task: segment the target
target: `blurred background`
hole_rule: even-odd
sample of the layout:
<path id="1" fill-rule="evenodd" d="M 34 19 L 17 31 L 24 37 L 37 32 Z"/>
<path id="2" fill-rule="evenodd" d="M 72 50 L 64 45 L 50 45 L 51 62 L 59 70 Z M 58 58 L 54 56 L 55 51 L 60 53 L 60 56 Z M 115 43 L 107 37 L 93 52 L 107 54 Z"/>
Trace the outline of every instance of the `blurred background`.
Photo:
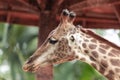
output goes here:
<path id="1" fill-rule="evenodd" d="M 26 72 L 25 73 L 22 69 L 22 66 L 25 60 L 36 50 L 38 42 L 38 28 L 36 27 L 30 26 L 32 27 L 25 27 L 22 25 L 16 25 L 4 23 L 0 23 L 0 80 L 35 80 L 35 78 L 34 74 Z M 62 64 L 56 65 L 54 67 L 54 80 L 105 80 L 105 78 L 97 72 L 90 66 L 87 64 L 80 61 L 74 61 L 70 62 L 67 62 Z M 107 30 L 102 30 L 98 29 L 93 31 L 97 32 L 96 33 L 113 42 L 118 45 L 120 45 L 119 43 L 120 41 L 119 36 L 120 38 L 120 31 L 118 30 L 109 29 Z"/>

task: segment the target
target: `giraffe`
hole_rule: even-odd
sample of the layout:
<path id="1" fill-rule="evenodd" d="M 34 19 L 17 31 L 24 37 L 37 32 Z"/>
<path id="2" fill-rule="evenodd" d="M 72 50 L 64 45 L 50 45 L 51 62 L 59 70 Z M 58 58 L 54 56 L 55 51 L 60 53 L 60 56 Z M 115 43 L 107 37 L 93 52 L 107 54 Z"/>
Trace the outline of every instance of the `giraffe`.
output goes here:
<path id="1" fill-rule="evenodd" d="M 29 58 L 28 59 L 23 66 L 23 70 L 26 71 L 36 72 L 38 69 L 47 65 L 50 65 L 63 63 L 69 61 L 76 60 L 80 60 L 85 62 L 92 66 L 109 80 L 120 80 L 120 47 L 119 47 L 105 39 L 99 36 L 90 30 L 82 27 L 83 26 L 75 26 L 73 23 L 75 19 L 76 15 L 73 11 L 70 12 L 66 9 L 64 9 L 61 14 L 60 17 L 60 23 L 57 28 L 54 29 L 48 36 L 44 43 L 37 49 L 33 55 Z"/>

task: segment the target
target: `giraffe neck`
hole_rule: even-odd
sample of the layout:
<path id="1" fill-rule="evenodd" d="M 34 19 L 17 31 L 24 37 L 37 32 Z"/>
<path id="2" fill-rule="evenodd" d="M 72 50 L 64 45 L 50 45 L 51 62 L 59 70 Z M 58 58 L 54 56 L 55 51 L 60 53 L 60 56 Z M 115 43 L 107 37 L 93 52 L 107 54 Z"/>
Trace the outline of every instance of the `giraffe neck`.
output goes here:
<path id="1" fill-rule="evenodd" d="M 74 46 L 75 53 L 78 57 L 81 60 L 86 62 L 91 65 L 96 69 L 102 74 L 108 78 L 110 80 L 116 80 L 120 79 L 120 58 L 119 60 L 120 55 L 120 51 L 112 47 L 107 44 L 92 37 L 83 33 L 81 37 L 81 33 L 79 36 L 79 38 L 77 37 L 78 40 L 76 42 Z M 78 33 L 77 35 L 75 34 L 74 36 L 78 36 Z M 115 74 L 118 73 L 117 75 Z"/>

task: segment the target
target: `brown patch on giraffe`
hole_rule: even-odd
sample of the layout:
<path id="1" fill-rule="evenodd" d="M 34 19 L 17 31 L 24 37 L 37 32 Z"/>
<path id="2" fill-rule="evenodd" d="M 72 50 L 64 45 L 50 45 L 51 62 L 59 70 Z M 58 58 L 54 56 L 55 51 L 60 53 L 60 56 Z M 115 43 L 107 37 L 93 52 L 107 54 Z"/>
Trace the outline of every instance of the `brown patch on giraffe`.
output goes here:
<path id="1" fill-rule="evenodd" d="M 84 58 L 80 58 L 81 61 L 86 61 L 86 59 Z"/>
<path id="2" fill-rule="evenodd" d="M 75 45 L 74 49 L 78 49 L 77 45 L 76 47 Z"/>
<path id="3" fill-rule="evenodd" d="M 89 48 L 92 49 L 96 49 L 97 45 L 93 44 L 89 44 Z"/>
<path id="4" fill-rule="evenodd" d="M 67 52 L 71 50 L 71 47 L 68 46 L 68 40 L 67 40 L 63 38 L 60 42 L 59 40 L 59 45 L 58 43 L 59 46 L 57 50 L 60 51 L 62 51 Z"/>
<path id="5" fill-rule="evenodd" d="M 105 49 L 109 49 L 111 47 L 109 45 L 101 44 L 100 43 L 100 47 Z"/>
<path id="6" fill-rule="evenodd" d="M 112 57 L 119 56 L 120 56 L 120 51 L 115 49 L 112 49 L 109 54 L 109 56 L 114 56 Z"/>
<path id="7" fill-rule="evenodd" d="M 104 56 L 102 57 L 105 59 L 108 57 Z"/>
<path id="8" fill-rule="evenodd" d="M 116 68 L 115 71 L 118 73 L 120 73 L 120 69 Z"/>
<path id="9" fill-rule="evenodd" d="M 96 59 L 92 56 L 90 56 L 90 60 L 92 61 L 96 61 Z"/>
<path id="10" fill-rule="evenodd" d="M 81 50 L 81 47 L 80 46 L 77 48 Z"/>
<path id="11" fill-rule="evenodd" d="M 106 76 L 109 80 L 114 80 L 114 73 L 111 69 Z"/>
<path id="12" fill-rule="evenodd" d="M 97 65 L 95 63 L 91 63 L 92 66 L 96 69 L 97 69 Z"/>
<path id="13" fill-rule="evenodd" d="M 82 33 L 81 33 L 82 36 L 86 35 Z"/>
<path id="14" fill-rule="evenodd" d="M 86 48 L 87 47 L 86 43 L 82 43 L 83 48 Z"/>
<path id="15" fill-rule="evenodd" d="M 101 48 L 97 49 L 100 50 L 98 51 L 104 54 L 107 52 L 103 49 Z"/>
<path id="16" fill-rule="evenodd" d="M 60 42 L 59 40 L 58 48 L 54 51 L 54 53 L 51 58 L 50 61 L 53 63 L 57 63 L 55 64 L 61 63 L 67 61 L 69 61 L 75 59 L 75 55 L 74 57 L 75 53 L 76 52 L 71 52 L 71 47 L 69 46 L 68 45 L 68 41 L 67 40 L 63 38 Z M 70 51 L 71 53 L 72 54 L 68 54 Z"/>
<path id="17" fill-rule="evenodd" d="M 102 66 L 100 66 L 100 68 L 99 72 L 103 74 L 104 74 L 105 70 L 106 69 Z"/>
<path id="18" fill-rule="evenodd" d="M 108 64 L 106 60 L 101 60 L 101 63 L 100 64 L 105 68 L 109 67 L 108 66 Z"/>
<path id="19" fill-rule="evenodd" d="M 80 56 L 75 56 L 76 59 L 80 58 L 78 57 Z"/>
<path id="20" fill-rule="evenodd" d="M 92 51 L 91 54 L 96 58 L 98 58 L 98 52 L 96 51 Z"/>
<path id="21" fill-rule="evenodd" d="M 89 40 L 88 39 L 84 39 L 85 42 L 89 42 Z"/>
<path id="22" fill-rule="evenodd" d="M 117 56 L 113 53 L 111 52 L 107 54 L 110 56 L 115 57 Z"/>
<path id="23" fill-rule="evenodd" d="M 119 67 L 120 65 L 120 60 L 116 59 L 111 59 L 110 61 L 112 65 L 117 66 Z"/>
<path id="24" fill-rule="evenodd" d="M 89 53 L 89 51 L 88 50 L 84 50 L 84 53 Z"/>
<path id="25" fill-rule="evenodd" d="M 97 40 L 95 39 L 91 39 L 91 42 L 97 43 Z"/>
<path id="26" fill-rule="evenodd" d="M 91 38 L 91 36 L 87 35 L 86 36 L 87 38 Z"/>

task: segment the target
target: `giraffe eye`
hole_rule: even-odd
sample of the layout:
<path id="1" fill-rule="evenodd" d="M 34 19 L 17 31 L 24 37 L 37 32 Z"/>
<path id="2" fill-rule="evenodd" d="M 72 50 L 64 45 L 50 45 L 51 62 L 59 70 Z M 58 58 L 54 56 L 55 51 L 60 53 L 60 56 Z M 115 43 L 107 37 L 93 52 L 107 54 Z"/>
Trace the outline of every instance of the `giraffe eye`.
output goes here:
<path id="1" fill-rule="evenodd" d="M 54 44 L 58 42 L 59 41 L 54 38 L 52 37 L 48 39 L 49 43 Z"/>
<path id="2" fill-rule="evenodd" d="M 71 36 L 70 39 L 73 43 L 75 41 L 74 36 Z"/>

